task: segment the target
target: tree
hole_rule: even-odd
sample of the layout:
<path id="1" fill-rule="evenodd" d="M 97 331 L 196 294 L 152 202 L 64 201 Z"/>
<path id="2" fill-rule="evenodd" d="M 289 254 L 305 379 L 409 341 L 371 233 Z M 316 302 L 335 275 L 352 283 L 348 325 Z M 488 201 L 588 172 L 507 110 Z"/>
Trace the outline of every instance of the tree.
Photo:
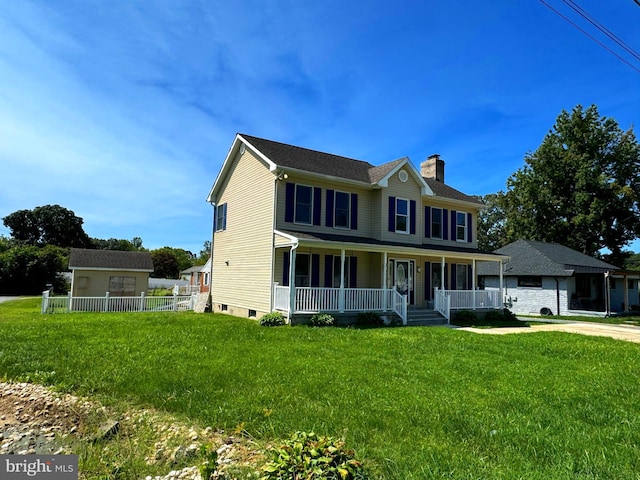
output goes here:
<path id="1" fill-rule="evenodd" d="M 600 116 L 595 105 L 585 109 L 578 104 L 571 113 L 562 111 L 552 129 L 545 137 L 539 148 L 525 157 L 526 165 L 513 174 L 507 181 L 507 189 L 502 202 L 506 218 L 504 232 L 507 242 L 522 238 L 559 243 L 593 256 L 602 248 L 608 248 L 615 257 L 619 256 L 623 247 L 640 234 L 640 148 L 632 130 L 622 131 L 615 120 Z"/>
<path id="2" fill-rule="evenodd" d="M 67 261 L 65 249 L 50 245 L 42 248 L 31 245 L 18 245 L 0 253 L 0 292 L 8 294 L 38 294 L 45 290 L 50 284 L 58 291 L 64 291 L 64 280 L 57 274 L 66 268 Z"/>
<path id="3" fill-rule="evenodd" d="M 205 241 L 201 250 L 199 253 L 198 258 L 194 261 L 194 265 L 205 265 L 209 258 L 211 254 L 211 241 Z"/>
<path id="4" fill-rule="evenodd" d="M 477 229 L 478 243 L 478 248 L 481 250 L 491 252 L 507 244 L 505 232 L 505 221 L 506 223 L 505 213 L 502 204 L 504 200 L 504 192 L 499 192 L 494 194 L 490 194 L 480 197 L 486 207 L 479 212 Z"/>
<path id="5" fill-rule="evenodd" d="M 182 249 L 169 247 L 163 247 L 150 252 L 154 266 L 154 271 L 151 276 L 155 278 L 166 278 L 175 279 L 179 278 L 181 271 L 191 267 L 193 264 L 193 254 Z"/>
<path id="6" fill-rule="evenodd" d="M 38 246 L 53 245 L 67 248 L 71 247 L 86 248 L 91 245 L 90 239 L 83 229 L 83 219 L 75 215 L 72 211 L 58 205 L 46 205 L 37 207 L 32 210 L 19 210 L 3 218 L 4 225 L 10 229 L 11 235 L 15 240 L 22 244 Z"/>
<path id="7" fill-rule="evenodd" d="M 111 238 L 107 240 L 95 238 L 91 239 L 92 248 L 103 250 L 135 251 L 144 251 L 140 237 L 135 237 L 131 240 Z"/>

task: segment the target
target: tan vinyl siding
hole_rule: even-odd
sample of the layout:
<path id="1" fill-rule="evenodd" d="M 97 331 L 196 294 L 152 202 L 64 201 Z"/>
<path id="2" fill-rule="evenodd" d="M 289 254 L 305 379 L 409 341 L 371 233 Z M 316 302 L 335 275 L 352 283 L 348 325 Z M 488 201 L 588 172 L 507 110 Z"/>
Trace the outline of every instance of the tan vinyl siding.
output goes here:
<path id="1" fill-rule="evenodd" d="M 421 199 L 421 187 L 410 174 L 407 182 L 401 182 L 398 177 L 398 172 L 389 179 L 388 187 L 384 192 L 382 196 L 381 207 L 381 220 L 382 224 L 381 233 L 381 240 L 388 241 L 416 244 L 421 244 L 424 236 L 423 221 L 423 216 L 420 211 Z M 389 232 L 388 226 L 389 204 L 389 196 L 416 201 L 416 233 L 412 235 L 394 232 Z"/>
<path id="2" fill-rule="evenodd" d="M 371 220 L 372 216 L 372 197 L 373 191 L 367 188 L 344 183 L 331 182 L 316 178 L 312 179 L 289 174 L 287 181 L 278 184 L 277 217 L 277 229 L 293 231 L 324 233 L 339 235 L 347 235 L 361 237 L 372 237 L 372 232 Z M 286 183 L 298 184 L 321 188 L 321 211 L 320 225 L 308 225 L 291 222 L 285 222 L 286 196 Z M 328 189 L 358 195 L 358 221 L 357 230 L 326 226 L 326 197 Z"/>
<path id="3" fill-rule="evenodd" d="M 445 199 L 429 197 L 423 200 L 421 210 L 422 222 L 425 221 L 425 205 L 434 208 L 446 209 L 448 212 L 448 237 L 451 236 L 451 223 L 450 213 L 452 209 L 458 212 L 468 213 L 472 213 L 472 242 L 459 242 L 451 239 L 445 240 L 434 238 L 428 238 L 424 237 L 424 223 L 422 228 L 421 235 L 425 242 L 443 246 L 458 247 L 477 248 L 477 232 L 478 212 L 477 208 L 467 207 L 453 202 L 449 202 Z"/>
<path id="4" fill-rule="evenodd" d="M 217 205 L 227 204 L 226 230 L 214 232 L 213 282 L 212 297 L 216 307 L 223 304 L 241 308 L 234 310 L 235 314 L 245 314 L 250 309 L 262 312 L 269 312 L 271 303 L 271 282 L 273 229 L 273 191 L 275 178 L 263 161 L 259 159 L 247 148 L 244 154 L 237 156 L 231 165 L 225 182 L 216 201 Z"/>
<path id="5" fill-rule="evenodd" d="M 131 277 L 135 278 L 135 290 L 134 294 L 129 296 L 139 296 L 143 291 L 146 295 L 148 288 L 149 272 L 136 272 L 120 270 L 74 270 L 73 275 L 73 296 L 88 297 L 104 296 L 109 291 L 110 285 L 110 278 L 114 276 L 121 277 Z"/>
<path id="6" fill-rule="evenodd" d="M 345 250 L 345 257 L 357 257 L 357 288 L 382 288 L 381 281 L 381 259 L 380 254 L 353 250 Z M 341 251 L 337 249 L 325 249 L 301 246 L 296 249 L 296 255 L 305 254 L 311 255 L 316 254 L 320 255 L 319 262 L 319 287 L 325 287 L 325 277 L 326 273 L 325 266 L 325 259 L 327 255 L 340 257 Z M 284 274 L 284 260 L 285 252 L 290 253 L 290 248 L 278 248 L 276 251 L 275 272 L 274 277 L 276 282 L 283 286 Z M 347 264 L 344 268 L 349 268 Z"/>

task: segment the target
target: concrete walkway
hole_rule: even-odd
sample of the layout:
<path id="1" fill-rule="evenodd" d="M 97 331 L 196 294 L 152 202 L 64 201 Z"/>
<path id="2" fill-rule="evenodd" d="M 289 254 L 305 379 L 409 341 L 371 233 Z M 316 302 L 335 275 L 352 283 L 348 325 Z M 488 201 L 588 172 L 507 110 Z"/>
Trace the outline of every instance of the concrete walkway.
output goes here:
<path id="1" fill-rule="evenodd" d="M 455 327 L 461 330 L 482 334 L 490 334 L 499 335 L 515 333 L 531 333 L 549 331 L 556 331 L 596 336 L 604 336 L 626 341 L 640 343 L 640 326 L 596 323 L 590 322 L 568 321 L 556 320 L 549 323 L 518 327 L 487 328 L 483 329 L 468 327 Z M 520 318 L 520 320 L 540 321 L 540 318 Z"/>

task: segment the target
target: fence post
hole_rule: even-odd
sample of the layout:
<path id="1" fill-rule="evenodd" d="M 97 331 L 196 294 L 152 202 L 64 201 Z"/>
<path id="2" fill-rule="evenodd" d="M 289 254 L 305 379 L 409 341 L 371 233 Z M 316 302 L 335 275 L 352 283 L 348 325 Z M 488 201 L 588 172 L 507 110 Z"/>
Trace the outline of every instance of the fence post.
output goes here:
<path id="1" fill-rule="evenodd" d="M 49 292 L 47 289 L 45 292 L 44 290 L 42 296 L 42 300 L 41 313 L 43 314 L 45 313 L 48 307 L 48 302 Z"/>
<path id="2" fill-rule="evenodd" d="M 69 313 L 72 311 L 73 307 L 72 303 L 73 299 L 72 293 L 70 290 L 67 295 L 67 303 L 66 301 L 67 307 L 67 313 Z"/>
<path id="3" fill-rule="evenodd" d="M 177 311 L 177 295 L 175 292 L 173 295 L 173 311 Z"/>
<path id="4" fill-rule="evenodd" d="M 144 311 L 145 309 L 144 310 L 145 299 L 145 295 L 144 290 L 142 293 L 141 291 L 141 295 L 140 306 L 139 311 Z"/>
<path id="5" fill-rule="evenodd" d="M 104 310 L 105 312 L 109 311 L 108 307 L 109 297 L 109 292 L 106 292 L 105 297 Z"/>

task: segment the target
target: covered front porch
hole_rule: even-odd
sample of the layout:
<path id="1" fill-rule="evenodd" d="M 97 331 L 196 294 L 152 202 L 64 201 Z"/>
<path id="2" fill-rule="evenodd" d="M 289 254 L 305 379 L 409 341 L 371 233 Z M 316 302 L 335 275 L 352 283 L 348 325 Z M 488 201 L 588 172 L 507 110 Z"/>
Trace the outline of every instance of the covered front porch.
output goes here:
<path id="1" fill-rule="evenodd" d="M 395 316 L 406 326 L 412 311 L 437 311 L 448 324 L 452 310 L 499 309 L 504 305 L 501 291 L 487 291 L 477 288 L 476 261 L 489 261 L 502 262 L 507 257 L 482 253 L 472 249 L 449 249 L 430 246 L 388 245 L 305 238 L 289 235 L 288 241 L 275 244 L 274 279 L 272 297 L 273 309 L 283 312 L 290 320 L 299 315 L 323 313 L 354 314 L 360 312 L 375 312 L 388 317 Z"/>

